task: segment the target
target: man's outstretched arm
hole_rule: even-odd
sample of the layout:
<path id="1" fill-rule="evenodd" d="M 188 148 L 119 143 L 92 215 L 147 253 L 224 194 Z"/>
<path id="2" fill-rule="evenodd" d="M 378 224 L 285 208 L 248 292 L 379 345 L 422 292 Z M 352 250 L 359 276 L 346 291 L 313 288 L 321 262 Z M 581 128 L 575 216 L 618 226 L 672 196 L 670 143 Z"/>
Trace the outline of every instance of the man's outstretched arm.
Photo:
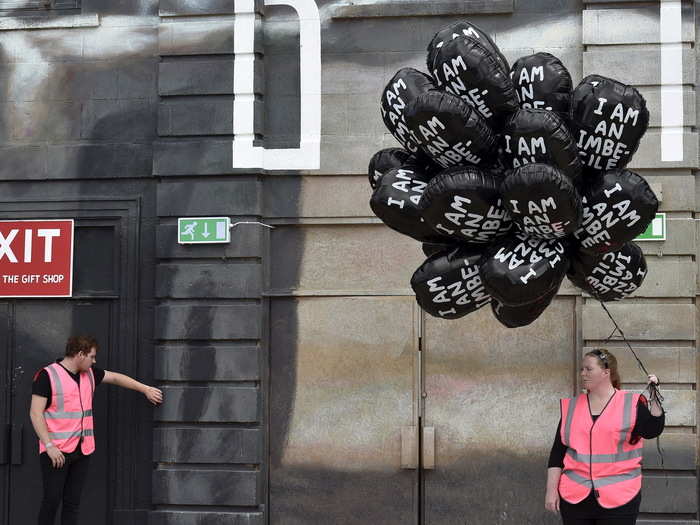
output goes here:
<path id="1" fill-rule="evenodd" d="M 162 403 L 163 397 L 162 391 L 159 389 L 142 383 L 124 374 L 104 370 L 106 371 L 102 382 L 141 392 L 148 400 L 150 402 L 155 405 Z"/>

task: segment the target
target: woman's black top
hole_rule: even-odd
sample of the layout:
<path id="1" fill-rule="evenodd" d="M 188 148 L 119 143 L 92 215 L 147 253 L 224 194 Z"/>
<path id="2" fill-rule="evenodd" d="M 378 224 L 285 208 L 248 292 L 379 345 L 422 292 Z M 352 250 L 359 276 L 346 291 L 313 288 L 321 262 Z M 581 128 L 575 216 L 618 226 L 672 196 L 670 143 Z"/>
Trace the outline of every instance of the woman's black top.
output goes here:
<path id="1" fill-rule="evenodd" d="M 571 504 L 563 500 L 560 502 L 562 514 L 570 517 L 587 518 L 635 516 L 638 512 L 641 498 L 639 493 L 629 502 L 619 507 L 608 509 L 601 507 L 591 493 L 588 497 L 578 504 Z M 636 441 L 640 438 L 651 439 L 660 435 L 664 429 L 665 421 L 665 414 L 663 413 L 659 416 L 653 416 L 647 406 L 647 399 L 641 395 L 637 407 L 637 417 L 635 425 L 632 431 L 632 439 Z M 561 419 L 560 419 L 548 463 L 548 468 L 555 467 L 563 468 L 563 463 L 567 448 L 561 441 Z M 591 415 L 594 421 L 600 416 Z"/>

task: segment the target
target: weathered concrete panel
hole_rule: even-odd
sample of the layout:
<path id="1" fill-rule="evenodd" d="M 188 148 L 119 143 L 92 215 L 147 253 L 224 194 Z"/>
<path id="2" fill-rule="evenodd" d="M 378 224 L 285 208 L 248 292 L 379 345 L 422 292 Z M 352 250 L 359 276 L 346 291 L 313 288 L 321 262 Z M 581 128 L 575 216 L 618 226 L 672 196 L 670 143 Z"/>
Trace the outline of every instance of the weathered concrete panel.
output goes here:
<path id="1" fill-rule="evenodd" d="M 119 141 L 141 141 L 155 138 L 156 132 L 156 107 L 152 101 L 139 99 L 124 99 L 122 100 L 89 100 L 82 103 L 81 126 L 80 138 L 85 139 Z"/>
<path id="2" fill-rule="evenodd" d="M 159 185 L 157 191 L 157 212 L 160 217 L 169 216 L 181 217 L 185 216 L 260 215 L 259 190 L 257 181 L 253 178 L 247 176 L 223 181 L 208 181 L 164 182 Z"/>
<path id="3" fill-rule="evenodd" d="M 158 47 L 160 56 L 176 55 L 234 54 L 234 17 L 223 17 L 219 19 L 200 21 L 192 21 L 168 23 L 161 23 L 158 29 Z"/>
<path id="4" fill-rule="evenodd" d="M 191 0 L 161 0 L 159 4 L 159 15 L 162 17 L 181 16 L 198 15 L 208 15 L 231 14 L 235 13 L 235 0 L 198 0 L 194 2 Z M 262 12 L 263 4 L 263 0 L 255 0 L 253 9 L 257 12 Z"/>
<path id="5" fill-rule="evenodd" d="M 222 387 L 218 386 L 196 387 L 162 386 L 165 401 L 154 415 L 154 420 L 165 422 L 209 422 L 244 423 L 257 422 L 259 418 L 259 398 L 258 389 L 254 387 Z"/>
<path id="6" fill-rule="evenodd" d="M 0 154 L 2 157 L 3 161 L 0 165 L 0 179 L 5 180 L 13 180 L 42 179 L 47 177 L 47 146 L 10 146 L 0 148 Z"/>
<path id="7" fill-rule="evenodd" d="M 260 306 L 256 304 L 246 304 L 244 305 L 219 305 L 215 306 L 185 305 L 163 305 L 156 307 L 155 339 L 186 340 L 256 339 L 260 337 Z"/>
<path id="8" fill-rule="evenodd" d="M 666 241 L 643 241 L 638 243 L 647 257 L 647 262 L 649 262 L 649 257 L 653 255 L 694 255 L 696 251 L 696 225 L 694 221 L 689 218 L 683 217 L 667 217 L 667 228 Z"/>
<path id="9" fill-rule="evenodd" d="M 262 289 L 262 266 L 258 263 L 218 264 L 160 264 L 156 269 L 156 297 L 167 298 L 230 298 L 234 299 L 259 297 Z"/>
<path id="10" fill-rule="evenodd" d="M 650 128 L 661 127 L 661 117 L 662 113 L 661 108 L 660 86 L 654 87 L 640 87 L 639 91 L 645 99 L 649 113 L 649 124 Z M 688 86 L 683 89 L 683 124 L 689 127 L 695 125 L 697 119 L 696 104 L 696 96 L 693 90 Z"/>
<path id="11" fill-rule="evenodd" d="M 125 144 L 87 144 L 65 145 L 49 145 L 47 151 L 47 178 L 111 178 L 134 177 L 147 177 L 151 176 L 152 158 L 151 144 L 123 143 Z M 26 178 L 36 178 L 30 176 Z"/>
<path id="12" fill-rule="evenodd" d="M 158 53 L 158 46 L 157 31 L 155 25 L 116 27 L 103 27 L 82 31 L 82 58 L 87 59 L 102 59 L 114 57 L 118 48 L 123 55 L 127 55 L 132 58 L 155 57 Z M 65 38 L 65 32 L 63 40 L 72 40 Z"/>
<path id="13" fill-rule="evenodd" d="M 178 95 L 233 94 L 233 69 L 233 57 L 220 60 L 207 59 L 194 61 L 190 60 L 178 60 L 160 63 L 158 71 L 159 71 L 158 91 L 161 96 Z"/>
<path id="14" fill-rule="evenodd" d="M 645 168 L 694 168 L 698 166 L 698 134 L 689 132 L 683 133 L 683 160 L 671 162 L 661 161 L 661 143 L 660 139 L 661 133 L 657 131 L 650 130 L 645 134 L 640 142 L 639 148 L 628 165 L 628 169 Z"/>
<path id="15" fill-rule="evenodd" d="M 642 286 L 631 295 L 638 297 L 694 297 L 696 293 L 697 264 L 689 259 L 682 259 L 670 256 L 661 258 L 652 256 L 647 259 L 648 273 Z"/>
<path id="16" fill-rule="evenodd" d="M 159 428 L 154 432 L 153 457 L 156 462 L 176 463 L 255 464 L 261 462 L 261 453 L 262 435 L 261 431 L 256 429 L 216 428 L 196 429 L 190 428 L 170 428 Z"/>
<path id="17" fill-rule="evenodd" d="M 584 76 L 591 74 L 598 74 L 608 76 L 627 84 L 638 85 L 656 85 L 661 84 L 660 69 L 660 51 L 647 49 L 631 50 L 617 50 L 613 49 L 589 51 L 583 52 L 583 70 Z M 694 50 L 688 49 L 683 51 L 683 83 L 695 85 L 696 80 L 696 60 Z M 636 63 L 636 67 L 629 66 Z"/>
<path id="18" fill-rule="evenodd" d="M 640 512 L 669 513 L 685 513 L 689 514 L 697 512 L 697 480 L 696 476 L 678 477 L 666 477 L 662 475 L 648 476 L 643 477 L 642 496 Z"/>
<path id="19" fill-rule="evenodd" d="M 157 91 L 157 59 L 146 59 L 136 60 L 120 65 L 116 68 L 117 76 L 117 87 L 118 98 L 124 99 L 137 98 L 152 100 Z"/>
<path id="20" fill-rule="evenodd" d="M 154 175 L 202 175 L 231 174 L 233 164 L 233 155 L 232 140 L 214 140 L 184 141 L 173 142 L 154 142 L 154 150 L 153 171 Z"/>
<path id="21" fill-rule="evenodd" d="M 174 381 L 254 381 L 260 379 L 260 351 L 256 346 L 236 347 L 212 346 L 172 346 L 164 347 L 156 347 L 154 377 L 161 380 Z"/>
<path id="22" fill-rule="evenodd" d="M 431 2 L 419 3 L 400 4 L 393 2 L 366 3 L 360 4 L 339 5 L 331 7 L 331 17 L 336 18 L 372 18 L 418 16 L 439 16 L 477 14 L 499 14 L 512 13 L 514 8 L 514 0 L 463 0 L 459 1 L 451 0 L 435 0 Z"/>
<path id="23" fill-rule="evenodd" d="M 666 425 L 673 426 L 694 427 L 696 424 L 696 391 L 692 390 L 675 390 L 663 389 L 664 401 L 664 405 L 667 409 L 666 420 Z"/>
<path id="24" fill-rule="evenodd" d="M 644 440 L 644 469 L 694 470 L 696 467 L 696 457 L 697 439 L 695 434 L 678 434 L 666 432 L 661 435 L 661 445 L 664 455 L 662 467 L 661 457 L 658 453 L 656 440 Z"/>
<path id="25" fill-rule="evenodd" d="M 258 473 L 253 471 L 217 470 L 176 470 L 165 469 L 153 471 L 153 504 L 251 506 L 259 504 L 258 489 Z"/>
<path id="26" fill-rule="evenodd" d="M 233 109 L 233 97 L 226 96 L 217 98 L 167 99 L 159 105 L 158 118 L 158 135 L 165 136 L 231 135 L 232 135 L 234 118 Z M 263 123 L 264 109 L 262 101 L 255 101 L 254 106 L 254 133 L 263 134 Z"/>
<path id="27" fill-rule="evenodd" d="M 157 227 L 156 232 L 156 256 L 160 258 L 224 258 L 247 257 L 262 257 L 262 236 L 261 227 L 243 225 L 232 230 L 232 242 L 219 244 L 205 245 L 178 245 L 177 224 L 165 224 Z"/>
<path id="28" fill-rule="evenodd" d="M 636 346 L 635 351 L 648 369 L 659 377 L 662 384 L 677 383 L 696 383 L 696 349 L 689 347 L 644 347 Z M 623 381 L 629 383 L 645 383 L 646 379 L 640 370 L 635 359 L 629 350 L 618 341 L 604 344 L 616 356 Z M 590 351 L 593 347 L 584 347 L 584 353 Z"/>
<path id="29" fill-rule="evenodd" d="M 633 340 L 695 340 L 696 308 L 694 304 L 640 303 L 622 303 L 606 304 L 612 315 L 619 323 L 623 323 L 623 329 L 627 338 Z M 583 334 L 584 340 L 603 340 L 607 338 L 614 327 L 602 307 L 596 301 L 583 305 Z"/>
<path id="30" fill-rule="evenodd" d="M 644 178 L 651 184 L 660 186 L 663 194 L 663 197 L 659 207 L 659 211 L 695 211 L 695 196 L 696 186 L 694 177 L 689 175 L 662 175 L 663 171 L 655 170 L 653 171 L 645 171 L 643 174 Z"/>
<path id="31" fill-rule="evenodd" d="M 34 101 L 30 102 L 19 102 L 11 105 L 11 117 L 6 124 L 10 125 L 9 133 L 14 140 L 33 142 L 46 141 L 57 142 L 78 140 L 81 135 L 81 103 L 73 101 L 60 102 L 54 101 Z"/>
<path id="32" fill-rule="evenodd" d="M 264 517 L 262 513 L 208 512 L 185 511 L 155 511 L 150 513 L 149 517 L 151 525 L 264 525 Z M 682 523 L 677 523 L 674 525 L 685 525 Z"/>
<path id="33" fill-rule="evenodd" d="M 265 206 L 264 216 L 269 217 L 291 217 L 312 218 L 335 217 L 375 217 L 369 206 L 369 200 L 372 194 L 372 190 L 365 174 L 361 176 L 318 176 L 296 177 L 292 176 L 276 177 L 267 177 L 263 179 L 263 191 Z M 293 194 L 298 197 L 293 200 L 288 197 Z"/>
<path id="34" fill-rule="evenodd" d="M 599 9 L 583 10 L 583 43 L 587 45 L 633 44 L 642 43 L 660 43 L 660 15 L 658 6 L 651 6 L 647 7 L 637 7 L 630 9 Z M 693 5 L 684 4 L 682 10 L 682 27 L 681 42 L 695 42 L 694 16 Z"/>
<path id="35" fill-rule="evenodd" d="M 271 290 L 296 290 L 311 293 L 315 291 L 343 291 L 355 293 L 361 291 L 374 294 L 387 292 L 412 295 L 409 282 L 414 271 L 425 259 L 419 243 L 380 224 L 365 225 L 342 225 L 287 227 L 278 226 L 272 233 L 271 241 L 274 253 L 298 254 L 298 266 L 290 264 L 289 258 L 273 257 L 270 262 Z"/>

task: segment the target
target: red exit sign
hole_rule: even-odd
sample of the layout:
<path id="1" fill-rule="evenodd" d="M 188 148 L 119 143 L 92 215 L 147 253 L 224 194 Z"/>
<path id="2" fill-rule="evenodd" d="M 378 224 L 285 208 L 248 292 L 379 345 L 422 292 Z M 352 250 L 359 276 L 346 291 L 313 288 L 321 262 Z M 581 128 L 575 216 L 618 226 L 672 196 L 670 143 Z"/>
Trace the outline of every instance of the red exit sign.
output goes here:
<path id="1" fill-rule="evenodd" d="M 0 220 L 0 297 L 70 297 L 72 293 L 74 222 L 71 218 L 67 220 Z"/>

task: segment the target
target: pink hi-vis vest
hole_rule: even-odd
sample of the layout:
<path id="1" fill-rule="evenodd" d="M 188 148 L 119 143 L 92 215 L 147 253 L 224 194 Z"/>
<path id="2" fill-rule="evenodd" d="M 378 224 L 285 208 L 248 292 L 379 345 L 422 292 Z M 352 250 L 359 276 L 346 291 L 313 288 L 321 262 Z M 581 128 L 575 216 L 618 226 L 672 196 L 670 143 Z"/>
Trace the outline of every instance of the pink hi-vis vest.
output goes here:
<path id="1" fill-rule="evenodd" d="M 559 484 L 559 492 L 562 498 L 572 504 L 582 502 L 593 490 L 598 503 L 604 508 L 616 508 L 632 500 L 641 489 L 642 474 L 641 469 L 643 440 L 630 444 L 631 433 L 635 425 L 640 394 L 617 390 L 594 423 L 591 416 L 587 395 L 581 394 L 575 398 L 561 399 L 561 439 L 567 449 L 564 459 L 564 466 Z"/>
<path id="2" fill-rule="evenodd" d="M 95 381 L 92 369 L 79 374 L 79 385 L 60 364 L 55 363 L 45 367 L 51 383 L 52 395 L 51 401 L 44 414 L 51 441 L 62 453 L 74 452 L 80 442 L 82 454 L 88 455 L 95 451 L 94 428 L 92 410 Z M 44 444 L 39 440 L 39 449 L 41 454 L 46 451 Z"/>

